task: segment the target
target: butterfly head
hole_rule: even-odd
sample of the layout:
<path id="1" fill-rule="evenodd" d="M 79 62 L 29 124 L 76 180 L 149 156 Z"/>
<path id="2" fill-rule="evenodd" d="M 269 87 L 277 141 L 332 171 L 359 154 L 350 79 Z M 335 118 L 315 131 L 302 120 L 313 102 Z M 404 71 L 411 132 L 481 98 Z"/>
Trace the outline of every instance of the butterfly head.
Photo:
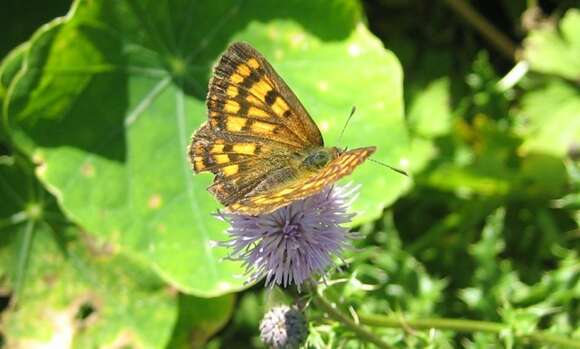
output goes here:
<path id="1" fill-rule="evenodd" d="M 323 147 L 314 149 L 304 158 L 302 162 L 302 166 L 309 170 L 315 171 L 320 169 L 327 165 L 331 161 L 336 158 L 339 154 L 339 150 L 335 147 L 324 148 Z"/>

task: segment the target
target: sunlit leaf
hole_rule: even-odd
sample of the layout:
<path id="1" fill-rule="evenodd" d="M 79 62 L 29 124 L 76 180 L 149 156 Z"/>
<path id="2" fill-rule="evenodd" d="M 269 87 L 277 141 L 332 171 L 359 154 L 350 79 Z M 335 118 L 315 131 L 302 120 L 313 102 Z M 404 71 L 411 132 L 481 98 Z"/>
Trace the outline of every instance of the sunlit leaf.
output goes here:
<path id="1" fill-rule="evenodd" d="M 550 80 L 543 86 L 528 92 L 523 96 L 521 111 L 517 114 L 519 125 L 518 130 L 525 140 L 521 149 L 524 153 L 533 152 L 538 152 L 563 158 L 571 148 L 580 145 L 580 91 L 578 87 L 561 80 Z"/>
<path id="2" fill-rule="evenodd" d="M 576 9 L 570 9 L 565 13 L 557 27 L 552 24 L 546 24 L 539 28 L 531 32 L 524 42 L 524 56 L 529 62 L 532 69 L 540 72 L 553 74 L 577 81 L 580 80 L 580 45 L 580 10 Z"/>

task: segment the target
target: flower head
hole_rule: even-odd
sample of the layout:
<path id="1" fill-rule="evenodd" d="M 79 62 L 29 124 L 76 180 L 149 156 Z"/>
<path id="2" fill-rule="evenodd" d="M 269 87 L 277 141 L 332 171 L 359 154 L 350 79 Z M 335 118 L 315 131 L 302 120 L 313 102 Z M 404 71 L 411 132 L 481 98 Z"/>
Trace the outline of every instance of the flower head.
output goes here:
<path id="1" fill-rule="evenodd" d="M 350 221 L 353 215 L 347 212 L 349 206 L 359 188 L 350 186 L 330 186 L 318 193 L 304 199 L 296 201 L 271 213 L 257 216 L 223 213 L 222 217 L 232 225 L 228 231 L 231 239 L 221 244 L 233 248 L 229 258 L 243 261 L 246 271 L 251 277 L 251 282 L 266 276 L 266 286 L 280 285 L 285 286 L 294 284 L 300 289 L 301 285 L 314 274 L 322 274 L 333 261 L 334 257 L 339 256 L 354 235 L 341 225 Z"/>
<path id="2" fill-rule="evenodd" d="M 295 308 L 284 305 L 270 309 L 265 315 L 260 324 L 260 337 L 263 343 L 270 348 L 277 349 L 292 349 L 299 348 L 304 342 L 308 333 L 306 320 L 303 314 Z"/>

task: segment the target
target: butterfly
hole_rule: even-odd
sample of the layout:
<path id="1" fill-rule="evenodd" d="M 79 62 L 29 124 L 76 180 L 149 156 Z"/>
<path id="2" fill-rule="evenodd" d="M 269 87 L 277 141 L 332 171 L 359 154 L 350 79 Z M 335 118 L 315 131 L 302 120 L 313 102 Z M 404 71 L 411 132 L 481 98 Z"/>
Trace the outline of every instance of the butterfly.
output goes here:
<path id="1" fill-rule="evenodd" d="M 230 45 L 222 55 L 214 70 L 207 97 L 208 120 L 194 134 L 188 150 L 189 158 L 195 173 L 208 171 L 215 174 L 214 182 L 208 189 L 226 208 L 228 212 L 251 215 L 258 215 L 272 212 L 295 201 L 312 195 L 350 173 L 376 151 L 372 146 L 343 151 L 335 147 L 325 147 L 320 131 L 300 101 L 268 62 L 256 49 L 244 42 L 237 42 Z"/>

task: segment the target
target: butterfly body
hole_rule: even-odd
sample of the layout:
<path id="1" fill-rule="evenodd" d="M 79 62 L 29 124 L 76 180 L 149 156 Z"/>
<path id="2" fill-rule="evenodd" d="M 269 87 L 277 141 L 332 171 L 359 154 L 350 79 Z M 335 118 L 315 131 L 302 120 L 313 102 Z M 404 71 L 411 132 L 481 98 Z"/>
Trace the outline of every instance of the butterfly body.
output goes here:
<path id="1" fill-rule="evenodd" d="M 324 147 L 322 136 L 318 128 L 298 99 L 262 55 L 248 44 L 239 42 L 231 45 L 222 56 L 214 71 L 206 101 L 209 119 L 194 134 L 189 150 L 189 158 L 196 173 L 208 171 L 215 174 L 214 182 L 208 189 L 231 212 L 256 215 L 271 212 L 294 201 L 311 195 L 349 174 L 362 162 L 375 151 L 375 147 L 366 147 L 347 151 L 332 147 Z"/>
<path id="2" fill-rule="evenodd" d="M 335 159 L 339 154 L 339 150 L 335 146 L 330 148 L 320 148 L 314 149 L 307 154 L 302 161 L 301 166 L 306 170 L 316 171 L 321 169 L 325 166 L 331 161 Z"/>

